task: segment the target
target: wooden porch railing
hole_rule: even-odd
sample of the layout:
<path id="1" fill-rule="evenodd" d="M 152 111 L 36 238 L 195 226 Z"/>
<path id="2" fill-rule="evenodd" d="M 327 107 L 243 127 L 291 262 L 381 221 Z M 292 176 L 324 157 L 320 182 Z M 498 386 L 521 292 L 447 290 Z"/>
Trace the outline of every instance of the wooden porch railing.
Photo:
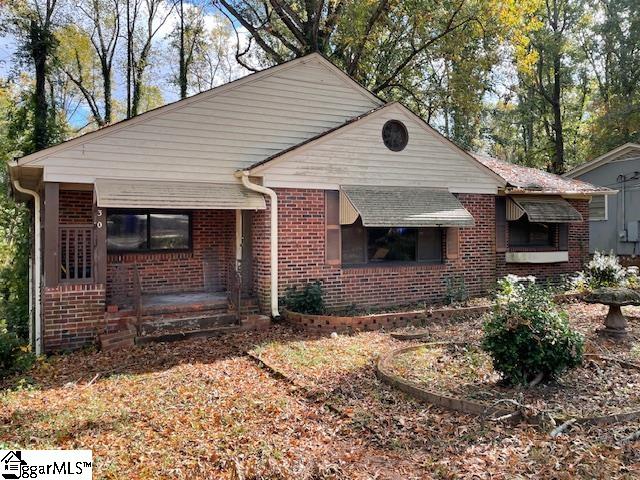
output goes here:
<path id="1" fill-rule="evenodd" d="M 60 225 L 58 232 L 58 249 L 60 262 L 59 277 L 60 283 L 92 283 L 94 279 L 93 253 L 94 249 L 94 229 L 92 224 L 78 224 L 76 225 Z"/>

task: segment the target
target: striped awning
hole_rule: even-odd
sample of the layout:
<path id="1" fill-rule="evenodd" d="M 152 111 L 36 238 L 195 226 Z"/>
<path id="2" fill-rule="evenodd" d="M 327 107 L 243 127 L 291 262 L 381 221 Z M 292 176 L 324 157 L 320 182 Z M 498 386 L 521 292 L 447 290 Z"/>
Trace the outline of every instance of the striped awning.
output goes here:
<path id="1" fill-rule="evenodd" d="M 559 196 L 524 196 L 513 196 L 509 197 L 509 203 L 507 209 L 507 214 L 508 220 L 516 220 L 526 214 L 529 221 L 536 223 L 567 223 L 582 222 L 584 217 L 568 202 L 563 198 Z"/>
<path id="2" fill-rule="evenodd" d="M 353 223 L 359 215 L 365 227 L 390 227 L 394 226 L 409 227 L 451 227 L 474 226 L 474 220 L 471 214 L 466 210 L 455 196 L 446 190 L 411 187 L 346 186 L 341 186 L 341 205 L 340 210 L 341 224 Z"/>
<path id="3" fill-rule="evenodd" d="M 240 209 L 253 210 L 266 208 L 264 197 L 259 193 L 248 190 L 239 183 L 222 184 L 216 183 L 150 181 L 106 179 L 96 179 L 95 188 L 98 206 L 106 208 L 150 208 L 173 209 Z"/>

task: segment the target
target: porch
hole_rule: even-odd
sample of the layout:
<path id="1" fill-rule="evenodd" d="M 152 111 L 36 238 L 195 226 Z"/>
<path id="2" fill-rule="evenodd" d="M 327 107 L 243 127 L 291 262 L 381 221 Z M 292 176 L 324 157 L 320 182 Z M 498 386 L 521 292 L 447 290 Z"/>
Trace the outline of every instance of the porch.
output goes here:
<path id="1" fill-rule="evenodd" d="M 110 334 L 126 331 L 136 335 L 135 342 L 139 344 L 162 341 L 170 341 L 202 336 L 212 336 L 233 331 L 240 330 L 247 317 L 257 315 L 258 311 L 257 302 L 251 297 L 240 297 L 237 303 L 233 303 L 228 292 L 182 292 L 178 293 L 152 294 L 141 295 L 138 305 L 131 305 L 117 311 L 113 307 L 107 307 L 105 333 Z M 104 343 L 104 334 L 100 340 Z"/>
<path id="2" fill-rule="evenodd" d="M 130 332 L 149 341 L 208 334 L 218 330 L 238 327 L 245 316 L 258 313 L 257 303 L 253 298 L 253 283 L 251 267 L 252 210 L 239 208 L 160 208 L 139 191 L 139 197 L 147 200 L 146 207 L 125 208 L 112 189 L 109 197 L 102 196 L 90 186 L 63 188 L 58 184 L 46 183 L 45 238 L 45 294 L 49 300 L 44 312 L 45 350 L 57 349 L 70 339 L 85 343 L 98 335 Z M 63 322 L 73 323 L 73 329 L 55 324 Z M 82 313 L 90 308 L 90 315 Z"/>

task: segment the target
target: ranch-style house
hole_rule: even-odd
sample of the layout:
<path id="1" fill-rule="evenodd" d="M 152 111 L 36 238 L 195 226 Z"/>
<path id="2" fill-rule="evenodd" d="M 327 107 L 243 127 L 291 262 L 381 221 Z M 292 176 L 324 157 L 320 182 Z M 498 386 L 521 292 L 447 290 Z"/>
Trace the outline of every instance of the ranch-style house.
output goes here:
<path id="1" fill-rule="evenodd" d="M 608 189 L 463 151 L 400 103 L 385 103 L 318 54 L 311 54 L 86 134 L 11 162 L 10 171 L 15 198 L 28 203 L 33 213 L 31 281 L 32 340 L 38 353 L 76 348 L 94 342 L 98 334 L 125 328 L 132 317 L 142 322 L 148 333 L 177 321 L 194 329 L 259 313 L 277 318 L 286 289 L 320 281 L 328 307 L 383 306 L 442 301 L 449 281 L 461 282 L 471 295 L 482 295 L 506 272 L 552 279 L 579 269 L 589 250 L 589 203 L 592 195 L 613 193 Z"/>

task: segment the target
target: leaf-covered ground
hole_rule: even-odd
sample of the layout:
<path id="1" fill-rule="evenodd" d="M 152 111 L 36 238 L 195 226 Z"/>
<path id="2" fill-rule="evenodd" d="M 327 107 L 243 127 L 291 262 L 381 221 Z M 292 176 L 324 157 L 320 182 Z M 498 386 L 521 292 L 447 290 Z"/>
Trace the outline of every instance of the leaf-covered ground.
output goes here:
<path id="1" fill-rule="evenodd" d="M 378 382 L 372 368 L 378 355 L 402 344 L 382 332 L 336 337 L 313 337 L 278 326 L 264 334 L 234 334 L 223 338 L 153 345 L 128 351 L 102 353 L 89 351 L 54 357 L 40 363 L 27 379 L 7 379 L 0 395 L 0 446 L 15 448 L 89 448 L 94 451 L 95 478 L 284 478 L 307 479 L 340 478 L 350 479 L 473 478 L 511 479 L 524 478 L 638 478 L 640 474 L 640 442 L 625 442 L 623 438 L 640 429 L 640 423 L 588 429 L 575 429 L 555 439 L 531 426 L 498 424 L 420 404 Z M 640 318 L 632 318 L 634 339 L 620 346 L 597 339 L 592 333 L 601 322 L 604 308 L 576 304 L 570 307 L 574 324 L 593 338 L 595 348 L 637 359 Z M 431 326 L 432 340 L 468 340 L 479 336 L 479 319 Z M 269 373 L 243 352 L 255 352 L 288 378 Z"/>
<path id="2" fill-rule="evenodd" d="M 396 356 L 390 366 L 395 374 L 420 385 L 429 390 L 456 397 L 474 401 L 490 407 L 508 400 L 514 400 L 539 413 L 544 412 L 556 418 L 576 418 L 609 415 L 640 411 L 640 371 L 627 368 L 616 362 L 596 357 L 586 357 L 582 365 L 567 372 L 555 381 L 537 385 L 530 388 L 515 387 L 504 385 L 499 374 L 493 369 L 491 357 L 474 344 L 428 344 Z"/>

